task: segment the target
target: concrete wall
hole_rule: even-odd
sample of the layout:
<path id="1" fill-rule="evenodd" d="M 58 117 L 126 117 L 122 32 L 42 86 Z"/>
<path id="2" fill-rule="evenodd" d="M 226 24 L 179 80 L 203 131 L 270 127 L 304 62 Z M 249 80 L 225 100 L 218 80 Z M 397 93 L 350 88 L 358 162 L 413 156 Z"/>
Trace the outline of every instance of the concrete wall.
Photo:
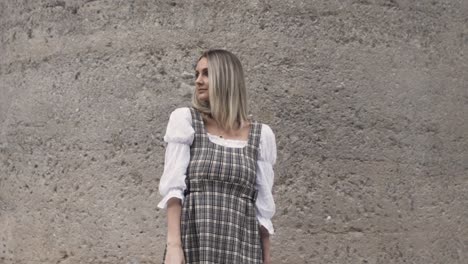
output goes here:
<path id="1" fill-rule="evenodd" d="M 207 48 L 226 48 L 238 55 L 245 66 L 250 99 L 250 110 L 257 120 L 269 124 L 276 134 L 278 153 L 274 191 L 278 211 L 273 220 L 277 232 L 272 238 L 274 263 L 468 263 L 468 87 L 467 83 L 468 3 L 464 0 L 400 0 L 204 1 L 0 0 L 0 264 L 71 263 L 161 263 L 165 233 L 165 214 L 155 206 L 159 200 L 158 185 L 163 169 L 165 143 L 162 139 L 170 112 L 177 107 L 188 105 L 193 83 L 193 65 L 200 52 Z"/>

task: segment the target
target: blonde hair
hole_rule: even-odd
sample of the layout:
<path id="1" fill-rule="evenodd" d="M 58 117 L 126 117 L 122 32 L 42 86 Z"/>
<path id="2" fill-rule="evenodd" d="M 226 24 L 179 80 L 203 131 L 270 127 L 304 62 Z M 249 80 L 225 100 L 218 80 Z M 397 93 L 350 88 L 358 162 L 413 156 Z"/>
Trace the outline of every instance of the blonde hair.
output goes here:
<path id="1" fill-rule="evenodd" d="M 235 55 L 228 51 L 220 49 L 206 50 L 199 58 L 197 62 L 204 58 L 208 60 L 209 98 L 209 102 L 198 99 L 195 90 L 192 96 L 192 105 L 201 112 L 209 116 L 215 120 L 221 128 L 228 130 L 239 129 L 242 123 L 250 119 L 247 113 L 247 96 L 243 69 L 240 61 Z"/>

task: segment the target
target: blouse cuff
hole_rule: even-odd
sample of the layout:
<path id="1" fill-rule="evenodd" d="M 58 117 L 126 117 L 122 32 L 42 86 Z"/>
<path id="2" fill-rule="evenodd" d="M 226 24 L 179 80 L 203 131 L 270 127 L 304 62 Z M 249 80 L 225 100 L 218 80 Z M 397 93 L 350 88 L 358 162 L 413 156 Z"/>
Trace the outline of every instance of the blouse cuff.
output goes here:
<path id="1" fill-rule="evenodd" d="M 257 216 L 257 219 L 260 225 L 266 228 L 269 234 L 272 235 L 274 234 L 274 229 L 271 220 L 260 216 Z"/>
<path id="2" fill-rule="evenodd" d="M 167 204 L 168 200 L 175 197 L 175 198 L 179 198 L 183 203 L 184 198 L 183 191 L 179 189 L 171 189 L 163 198 L 159 203 L 157 206 L 162 209 L 167 209 Z"/>

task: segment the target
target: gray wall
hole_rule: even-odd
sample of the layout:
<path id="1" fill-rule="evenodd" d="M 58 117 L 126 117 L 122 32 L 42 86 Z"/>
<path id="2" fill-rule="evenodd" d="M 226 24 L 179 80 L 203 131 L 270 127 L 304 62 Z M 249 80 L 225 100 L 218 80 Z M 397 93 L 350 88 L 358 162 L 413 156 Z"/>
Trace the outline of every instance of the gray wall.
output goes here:
<path id="1" fill-rule="evenodd" d="M 103 1 L 1 0 L 0 9 L 0 263 L 161 263 L 165 233 L 165 214 L 155 206 L 159 200 L 158 185 L 163 169 L 165 143 L 162 139 L 170 112 L 177 107 L 189 105 L 192 83 L 193 65 L 200 52 L 207 48 L 227 48 L 240 57 L 246 70 L 251 112 L 257 120 L 270 125 L 276 135 L 278 150 L 274 191 L 278 211 L 273 220 L 277 233 L 272 237 L 273 263 L 468 263 L 468 89 L 467 84 L 468 4 L 466 0 L 419 0 L 213 1 Z"/>

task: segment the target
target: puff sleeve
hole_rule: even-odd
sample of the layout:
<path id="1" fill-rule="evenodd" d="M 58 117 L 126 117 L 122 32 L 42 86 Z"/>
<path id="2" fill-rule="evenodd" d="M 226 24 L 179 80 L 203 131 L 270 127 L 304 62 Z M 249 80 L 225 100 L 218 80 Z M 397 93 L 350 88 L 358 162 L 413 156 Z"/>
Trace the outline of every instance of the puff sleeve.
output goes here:
<path id="1" fill-rule="evenodd" d="M 171 113 L 164 138 L 164 141 L 168 143 L 166 147 L 165 155 L 164 170 L 159 185 L 159 191 L 163 198 L 158 204 L 159 208 L 163 209 L 167 208 L 167 201 L 171 198 L 176 197 L 183 201 L 184 197 L 183 193 L 186 188 L 185 180 L 186 172 L 190 159 L 190 147 L 193 141 L 195 132 L 192 126 L 190 109 L 184 107 L 182 108 L 177 108 Z"/>
<path id="2" fill-rule="evenodd" d="M 262 124 L 262 131 L 260 141 L 260 149 L 257 162 L 258 164 L 257 168 L 256 185 L 257 191 L 258 191 L 256 203 L 256 213 L 259 224 L 265 227 L 270 234 L 274 234 L 274 230 L 271 219 L 275 213 L 275 204 L 272 193 L 272 189 L 274 180 L 274 173 L 273 166 L 276 162 L 277 153 L 275 135 L 269 126 L 265 124 Z"/>

